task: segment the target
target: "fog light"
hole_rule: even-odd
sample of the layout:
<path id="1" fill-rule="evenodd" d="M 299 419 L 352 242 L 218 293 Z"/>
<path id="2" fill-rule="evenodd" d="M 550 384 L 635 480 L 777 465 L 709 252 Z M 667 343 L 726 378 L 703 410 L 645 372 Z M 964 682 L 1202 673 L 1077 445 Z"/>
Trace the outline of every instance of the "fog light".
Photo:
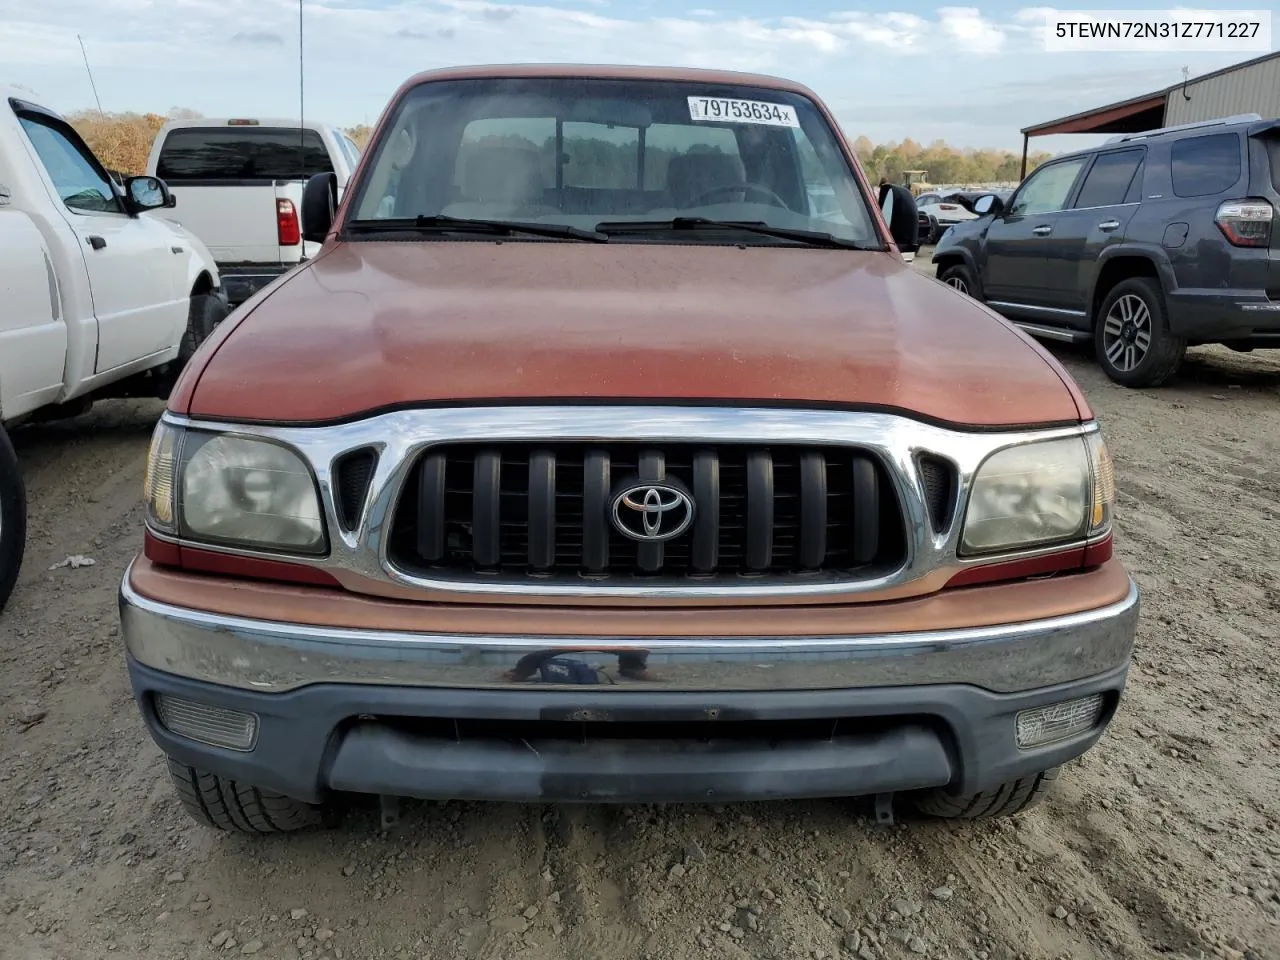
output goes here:
<path id="1" fill-rule="evenodd" d="M 161 722 L 170 732 L 196 741 L 223 748 L 240 751 L 251 751 L 256 739 L 258 719 L 255 714 L 206 704 L 186 699 L 160 694 L 155 697 L 157 714 Z"/>
<path id="2" fill-rule="evenodd" d="M 1016 717 L 1016 740 L 1019 748 L 1031 748 L 1063 740 L 1088 731 L 1093 728 L 1101 716 L 1104 704 L 1103 695 L 1099 693 L 1082 698 L 1053 704 L 1019 712 Z"/>

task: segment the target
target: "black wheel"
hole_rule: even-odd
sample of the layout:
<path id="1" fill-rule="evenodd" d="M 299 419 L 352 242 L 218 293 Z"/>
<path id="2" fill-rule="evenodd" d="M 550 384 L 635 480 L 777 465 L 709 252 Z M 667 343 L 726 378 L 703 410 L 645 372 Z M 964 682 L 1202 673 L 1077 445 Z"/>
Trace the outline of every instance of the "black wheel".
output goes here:
<path id="1" fill-rule="evenodd" d="M 942 282 L 964 294 L 976 298 L 976 284 L 972 272 L 966 264 L 954 264 L 944 269 L 938 277 Z"/>
<path id="2" fill-rule="evenodd" d="M 15 584 L 23 558 L 26 534 L 26 495 L 15 452 L 6 431 L 0 425 L 0 611 L 3 610 Z"/>
<path id="3" fill-rule="evenodd" d="M 916 798 L 915 805 L 920 812 L 928 816 L 947 819 L 989 819 L 1017 815 L 1039 804 L 1059 777 L 1060 769 L 1055 767 L 1032 776 L 1003 783 L 994 789 L 970 794 L 954 795 L 939 789 L 929 791 Z"/>
<path id="4" fill-rule="evenodd" d="M 155 382 L 155 395 L 160 399 L 167 399 L 181 374 L 198 348 L 228 314 L 226 300 L 206 294 L 193 294 L 190 300 L 188 326 L 183 335 L 176 360 L 164 367 Z"/>
<path id="5" fill-rule="evenodd" d="M 220 298 L 206 294 L 194 294 L 190 301 L 188 326 L 181 342 L 178 360 L 179 366 L 184 367 L 189 359 L 220 322 L 227 316 L 228 311 L 226 302 Z"/>
<path id="6" fill-rule="evenodd" d="M 1152 387 L 1162 385 L 1176 373 L 1185 354 L 1187 340 L 1170 334 L 1162 291 L 1157 280 L 1149 277 L 1133 277 L 1116 284 L 1107 294 L 1094 319 L 1094 341 L 1099 364 L 1111 380 L 1128 387 Z"/>
<path id="7" fill-rule="evenodd" d="M 255 835 L 287 833 L 331 825 L 333 820 L 327 808 L 305 803 L 285 796 L 207 773 L 169 758 L 168 763 L 169 774 L 186 812 L 202 825 L 233 832 Z"/>

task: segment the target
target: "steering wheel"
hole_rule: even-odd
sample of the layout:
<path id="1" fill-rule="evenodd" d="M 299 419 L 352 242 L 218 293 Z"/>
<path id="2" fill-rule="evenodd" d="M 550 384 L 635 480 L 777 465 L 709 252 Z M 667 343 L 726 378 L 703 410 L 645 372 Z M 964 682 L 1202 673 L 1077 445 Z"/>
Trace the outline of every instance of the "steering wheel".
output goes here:
<path id="1" fill-rule="evenodd" d="M 787 208 L 787 203 L 772 190 L 760 184 L 749 182 L 735 184 L 727 184 L 715 187 L 705 191 L 694 198 L 689 205 L 694 207 L 701 206 L 714 202 L 712 198 L 730 194 L 740 193 L 744 194 L 744 203 L 746 195 L 754 195 L 770 205 Z"/>

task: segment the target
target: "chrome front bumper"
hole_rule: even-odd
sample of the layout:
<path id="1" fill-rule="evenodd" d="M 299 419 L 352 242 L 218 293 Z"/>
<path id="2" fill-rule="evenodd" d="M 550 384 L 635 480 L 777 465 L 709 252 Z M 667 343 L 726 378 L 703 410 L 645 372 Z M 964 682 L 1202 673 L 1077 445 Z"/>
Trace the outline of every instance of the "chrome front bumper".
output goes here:
<path id="1" fill-rule="evenodd" d="M 996 693 L 1014 693 L 1076 681 L 1126 666 L 1132 649 L 1140 605 L 1138 589 L 1131 579 L 1128 595 L 1118 603 L 1078 614 L 992 627 L 837 637 L 706 638 L 487 636 L 334 629 L 231 617 L 154 602 L 132 590 L 128 570 L 119 593 L 122 630 L 129 657 L 144 667 L 189 680 L 262 693 L 281 693 L 321 683 L 466 689 L 567 688 L 575 685 L 539 681 L 539 666 L 551 657 L 569 658 L 597 668 L 600 691 L 777 691 L 832 690 L 935 684 L 967 684 Z"/>

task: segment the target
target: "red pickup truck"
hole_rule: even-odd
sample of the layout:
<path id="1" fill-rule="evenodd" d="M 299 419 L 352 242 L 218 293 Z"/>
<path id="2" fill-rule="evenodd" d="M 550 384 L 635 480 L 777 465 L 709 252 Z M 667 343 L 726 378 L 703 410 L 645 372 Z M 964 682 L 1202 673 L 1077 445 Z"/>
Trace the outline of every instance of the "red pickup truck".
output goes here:
<path id="1" fill-rule="evenodd" d="M 1133 581 L 1112 554 L 1113 471 L 1096 420 L 1075 382 L 1049 354 L 989 309 L 903 264 L 916 239 L 917 209 L 905 188 L 889 187 L 884 210 L 826 106 L 806 87 L 774 78 L 701 70 L 527 65 L 443 70 L 416 76 L 397 92 L 339 205 L 331 174 L 308 181 L 302 219 L 322 252 L 239 307 L 198 351 L 172 395 L 149 452 L 145 545 L 121 584 L 123 634 L 136 701 L 189 812 L 211 826 L 260 834 L 317 825 L 343 794 L 401 797 L 649 803 L 864 795 L 889 819 L 900 802 L 942 818 L 1015 814 L 1039 799 L 1059 768 L 1102 738 L 1124 688 L 1140 601 Z"/>

